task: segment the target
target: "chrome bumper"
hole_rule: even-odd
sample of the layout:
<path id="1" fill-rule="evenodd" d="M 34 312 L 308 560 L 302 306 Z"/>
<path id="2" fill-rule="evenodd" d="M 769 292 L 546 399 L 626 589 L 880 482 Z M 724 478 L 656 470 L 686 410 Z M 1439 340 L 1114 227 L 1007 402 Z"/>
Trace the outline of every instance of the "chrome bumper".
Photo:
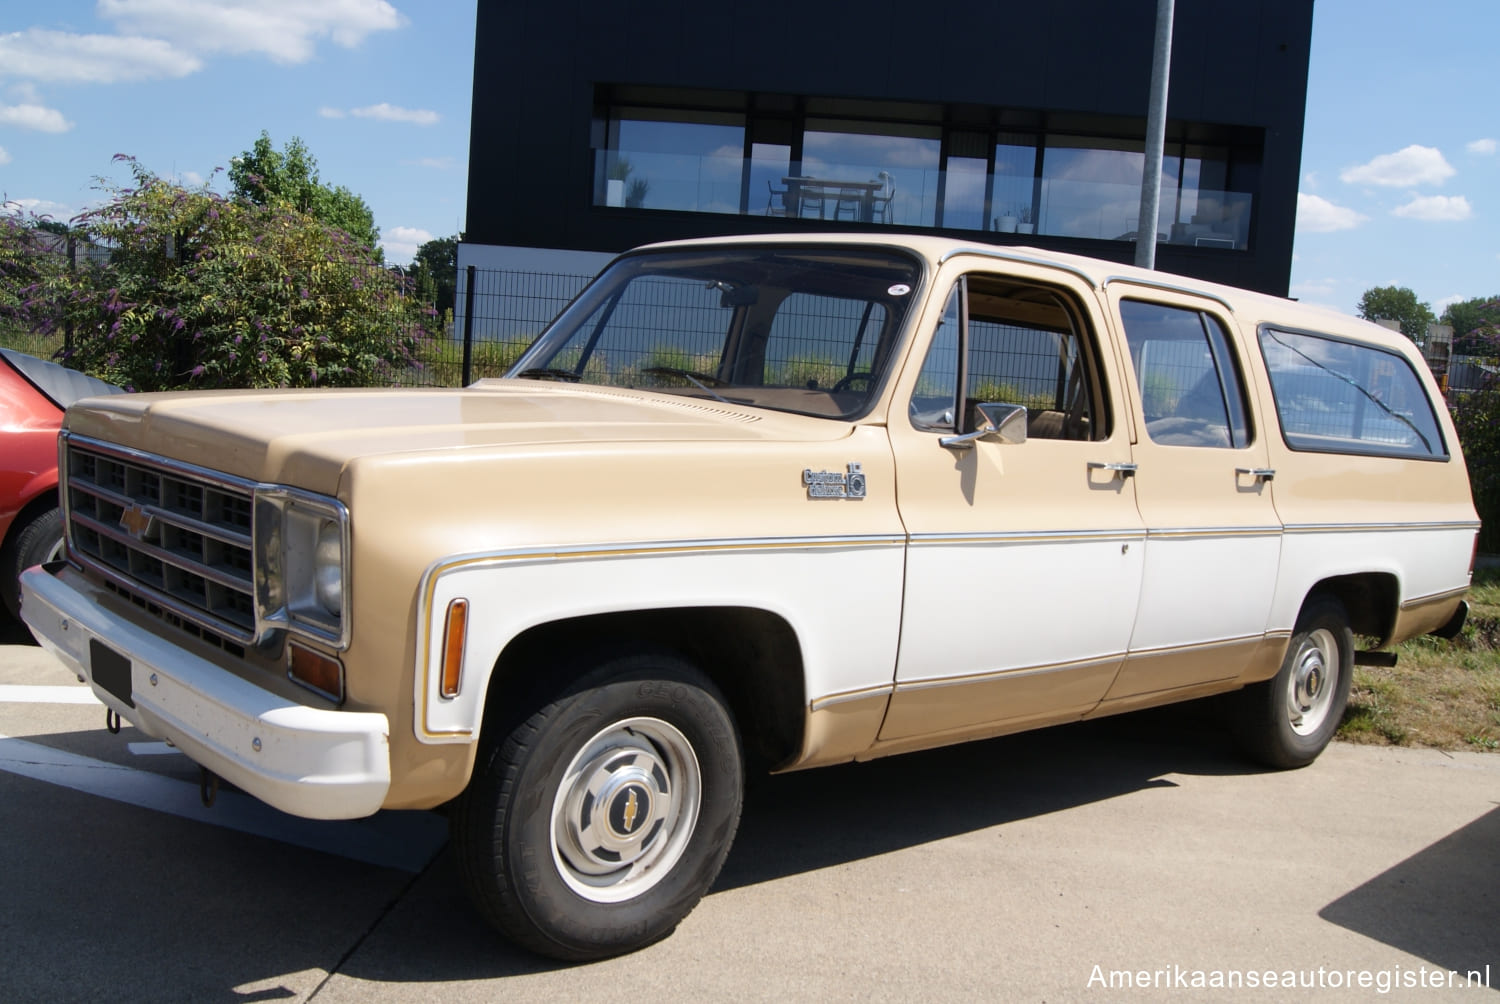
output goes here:
<path id="1" fill-rule="evenodd" d="M 390 786 L 389 725 L 385 714 L 317 709 L 300 705 L 252 684 L 100 607 L 95 589 L 75 574 L 35 567 L 22 574 L 22 617 L 43 646 L 85 681 L 104 704 L 150 736 L 170 741 L 197 763 L 272 806 L 295 815 L 319 819 L 359 818 L 379 810 Z M 116 674 L 106 687 L 95 675 L 95 641 L 105 649 Z M 128 701 L 123 669 L 128 664 Z"/>

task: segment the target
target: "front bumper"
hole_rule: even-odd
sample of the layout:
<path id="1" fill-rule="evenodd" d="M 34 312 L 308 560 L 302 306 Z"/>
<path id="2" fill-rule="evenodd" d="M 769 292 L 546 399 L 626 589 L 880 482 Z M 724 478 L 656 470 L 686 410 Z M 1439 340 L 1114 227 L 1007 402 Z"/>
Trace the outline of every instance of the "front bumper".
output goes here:
<path id="1" fill-rule="evenodd" d="M 320 819 L 359 818 L 379 810 L 390 787 L 389 726 L 385 714 L 317 709 L 303 706 L 252 684 L 101 607 L 95 589 L 75 572 L 37 567 L 22 574 L 22 617 L 43 646 L 90 685 L 98 699 L 151 737 L 168 740 L 199 764 L 270 805 L 294 815 Z M 129 703 L 95 679 L 92 641 L 129 660 Z M 110 680 L 113 690 L 123 693 L 123 681 Z"/>

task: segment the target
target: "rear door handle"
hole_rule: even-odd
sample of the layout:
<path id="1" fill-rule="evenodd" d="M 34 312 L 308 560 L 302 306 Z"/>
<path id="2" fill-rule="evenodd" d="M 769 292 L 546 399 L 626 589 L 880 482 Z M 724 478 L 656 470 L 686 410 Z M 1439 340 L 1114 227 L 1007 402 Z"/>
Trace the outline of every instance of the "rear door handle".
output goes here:
<path id="1" fill-rule="evenodd" d="M 1123 479 L 1135 476 L 1138 468 L 1137 464 L 1126 462 L 1088 462 L 1088 469 L 1093 470 L 1103 470 L 1113 472 Z"/>
<path id="2" fill-rule="evenodd" d="M 1273 480 L 1275 475 L 1275 470 L 1268 468 L 1258 468 L 1238 467 L 1235 474 L 1248 476 L 1267 481 Z"/>

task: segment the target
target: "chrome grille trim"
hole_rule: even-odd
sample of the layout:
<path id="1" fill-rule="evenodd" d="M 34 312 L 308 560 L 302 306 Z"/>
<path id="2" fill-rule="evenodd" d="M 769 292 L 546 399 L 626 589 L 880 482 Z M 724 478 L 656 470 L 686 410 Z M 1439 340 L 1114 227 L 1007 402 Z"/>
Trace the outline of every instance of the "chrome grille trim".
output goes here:
<path id="1" fill-rule="evenodd" d="M 69 552 L 74 561 L 126 589 L 141 594 L 181 618 L 242 643 L 253 643 L 257 632 L 252 535 L 254 484 L 185 464 L 65 433 L 60 451 L 64 460 L 64 506 Z"/>

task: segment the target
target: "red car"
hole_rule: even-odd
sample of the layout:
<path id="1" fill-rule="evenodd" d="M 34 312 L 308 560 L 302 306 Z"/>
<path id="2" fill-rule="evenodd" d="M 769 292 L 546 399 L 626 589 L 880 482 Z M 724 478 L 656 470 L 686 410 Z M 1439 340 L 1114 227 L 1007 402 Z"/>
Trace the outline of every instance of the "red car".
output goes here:
<path id="1" fill-rule="evenodd" d="M 124 392 L 120 388 L 51 362 L 7 349 L 0 349 L 0 598 L 13 617 L 19 609 L 18 575 L 26 568 L 61 555 L 62 523 L 58 495 L 57 438 L 66 406 L 83 397 Z"/>

